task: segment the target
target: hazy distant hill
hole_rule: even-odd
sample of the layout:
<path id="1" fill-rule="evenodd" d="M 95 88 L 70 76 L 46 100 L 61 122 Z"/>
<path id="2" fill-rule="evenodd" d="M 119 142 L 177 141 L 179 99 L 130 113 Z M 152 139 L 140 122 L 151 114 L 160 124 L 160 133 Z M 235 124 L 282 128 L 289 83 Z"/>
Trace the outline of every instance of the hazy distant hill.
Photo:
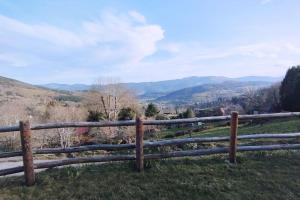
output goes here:
<path id="1" fill-rule="evenodd" d="M 198 86 L 190 87 L 175 91 L 163 96 L 157 98 L 156 101 L 161 101 L 171 103 L 180 103 L 203 102 L 208 102 L 216 100 L 220 97 L 225 98 L 229 98 L 243 94 L 246 90 L 251 89 L 256 89 L 269 86 L 273 83 L 269 82 L 255 81 L 248 82 L 230 81 L 225 82 L 216 84 L 205 84 Z"/>
<path id="2" fill-rule="evenodd" d="M 222 82 L 231 80 L 230 78 L 218 76 L 209 76 L 201 77 L 191 76 L 193 77 L 188 77 L 180 79 L 168 80 L 164 81 L 150 82 L 130 83 L 126 83 L 126 85 L 130 88 L 135 90 L 138 94 L 155 93 L 164 93 L 173 91 L 181 89 L 198 85 L 214 83 L 220 83 Z"/>
<path id="3" fill-rule="evenodd" d="M 166 95 L 168 93 L 178 90 L 186 88 L 206 84 L 216 84 L 221 83 L 225 81 L 238 81 L 242 82 L 261 81 L 273 83 L 276 82 L 281 81 L 281 77 L 269 77 L 255 76 L 251 76 L 236 78 L 231 78 L 219 76 L 204 76 L 200 77 L 192 76 L 193 77 L 188 77 L 180 79 L 152 82 L 127 83 L 124 83 L 126 86 L 132 89 L 143 99 L 156 98 L 160 96 Z M 75 84 L 71 85 L 67 84 L 62 84 L 52 83 L 50 84 L 46 84 L 41 86 L 53 89 L 73 91 L 83 90 L 87 90 L 92 86 L 83 84 Z"/>
<path id="4" fill-rule="evenodd" d="M 89 90 L 91 86 L 90 85 L 82 84 L 64 84 L 54 83 L 50 83 L 48 84 L 40 85 L 43 87 L 56 90 L 74 91 L 80 91 Z"/>

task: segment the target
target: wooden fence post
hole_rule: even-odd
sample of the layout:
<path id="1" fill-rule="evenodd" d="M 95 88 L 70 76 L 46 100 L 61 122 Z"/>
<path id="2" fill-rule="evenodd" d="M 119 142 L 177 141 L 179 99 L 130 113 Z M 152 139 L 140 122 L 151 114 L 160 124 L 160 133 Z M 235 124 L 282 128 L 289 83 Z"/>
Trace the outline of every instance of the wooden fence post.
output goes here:
<path id="1" fill-rule="evenodd" d="M 31 186 L 35 184 L 35 178 L 33 162 L 32 148 L 31 141 L 31 130 L 29 121 L 24 121 L 26 122 L 21 121 L 20 124 L 20 132 L 22 149 L 23 159 L 24 172 L 25 178 L 25 182 L 27 186 Z"/>
<path id="2" fill-rule="evenodd" d="M 136 120 L 136 167 L 137 171 L 142 172 L 144 168 L 144 158 L 143 145 L 143 141 L 144 131 L 143 122 L 140 117 L 137 117 Z"/>
<path id="3" fill-rule="evenodd" d="M 231 130 L 230 141 L 229 158 L 230 163 L 236 163 L 236 155 L 237 141 L 238 123 L 238 112 L 232 112 L 231 115 Z"/>

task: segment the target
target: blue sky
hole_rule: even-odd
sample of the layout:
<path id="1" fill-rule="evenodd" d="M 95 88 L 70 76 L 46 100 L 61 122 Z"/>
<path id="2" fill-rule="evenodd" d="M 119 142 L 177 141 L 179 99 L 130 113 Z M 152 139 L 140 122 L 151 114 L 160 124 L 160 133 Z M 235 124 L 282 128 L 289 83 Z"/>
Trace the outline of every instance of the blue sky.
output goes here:
<path id="1" fill-rule="evenodd" d="M 67 83 L 93 83 L 100 77 L 115 77 L 124 81 L 152 81 L 179 78 L 190 76 L 207 76 L 211 75 L 235 77 L 253 75 L 283 76 L 289 66 L 300 64 L 300 16 L 299 12 L 300 0 L 164 0 L 113 0 L 109 1 L 93 0 L 29 0 L 25 1 L 13 0 L 0 0 L 0 75 L 36 84 L 40 84 L 52 82 Z"/>

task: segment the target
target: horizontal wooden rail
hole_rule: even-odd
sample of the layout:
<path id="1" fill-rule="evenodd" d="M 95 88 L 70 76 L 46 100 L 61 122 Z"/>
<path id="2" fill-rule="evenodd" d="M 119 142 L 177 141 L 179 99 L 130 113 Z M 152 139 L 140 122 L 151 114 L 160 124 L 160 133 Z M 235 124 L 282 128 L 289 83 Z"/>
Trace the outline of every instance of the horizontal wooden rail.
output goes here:
<path id="1" fill-rule="evenodd" d="M 85 151 L 102 150 L 110 151 L 123 150 L 135 149 L 135 144 L 98 144 L 96 145 L 91 145 L 74 147 L 60 148 L 51 148 L 39 149 L 35 149 L 33 152 L 36 154 L 42 154 L 69 153 L 81 152 Z"/>
<path id="2" fill-rule="evenodd" d="M 34 164 L 34 168 L 37 169 L 51 168 L 61 166 L 86 163 L 103 162 L 118 161 L 135 160 L 135 155 L 111 155 L 109 156 L 98 156 L 90 157 L 72 158 L 55 161 L 51 161 L 42 163 L 38 163 Z M 178 157 L 194 156 L 198 156 L 218 154 L 228 153 L 229 148 L 225 147 L 218 147 L 216 148 L 204 149 L 184 151 L 178 151 L 170 152 L 155 154 L 148 154 L 144 155 L 144 159 L 158 159 Z M 237 152 L 252 151 L 264 151 L 281 150 L 285 150 L 300 149 L 300 144 L 277 144 L 273 145 L 249 146 L 237 146 Z M 23 172 L 24 170 L 23 166 L 0 170 L 0 176 Z"/>
<path id="3" fill-rule="evenodd" d="M 151 154 L 145 155 L 145 159 L 156 159 L 167 158 L 178 157 L 193 156 L 210 155 L 215 154 L 228 153 L 229 149 L 225 147 L 216 147 L 218 148 L 202 149 L 196 150 L 182 151 L 178 151 L 170 152 L 159 154 Z M 274 145 L 270 145 L 252 146 L 237 146 L 237 150 L 238 152 L 251 151 L 262 151 L 281 150 L 296 149 L 300 149 L 300 144 L 278 144 Z"/>
<path id="4" fill-rule="evenodd" d="M 33 149 L 33 154 L 46 154 L 67 153 L 72 153 L 88 151 L 101 150 L 109 151 L 126 150 L 135 149 L 135 144 L 97 144 L 95 145 L 79 146 L 75 147 L 59 148 L 51 148 L 37 149 Z M 176 145 L 180 145 L 190 143 L 212 142 L 216 142 L 229 141 L 230 137 L 228 135 L 223 137 L 198 137 L 192 138 L 172 139 L 168 140 L 148 141 L 144 141 L 144 148 L 158 147 L 165 146 Z M 296 138 L 300 137 L 300 133 L 285 133 L 271 134 L 268 133 L 264 134 L 257 134 L 241 135 L 237 137 L 239 140 L 250 139 L 281 139 Z M 11 157 L 22 156 L 22 151 L 16 151 L 14 152 L 6 152 L 0 154 L 0 158 L 6 158 Z"/>
<path id="5" fill-rule="evenodd" d="M 39 124 L 31 126 L 31 130 L 35 130 L 50 129 L 59 128 L 92 127 L 105 127 L 128 126 L 132 126 L 136 125 L 135 120 L 129 120 L 127 121 L 112 121 L 90 122 L 61 122 L 57 123 Z M 223 121 L 230 120 L 231 117 L 229 115 L 227 116 L 202 117 L 198 118 L 181 119 L 167 120 L 143 120 L 143 125 L 163 125 L 180 124 L 189 123 L 204 122 L 208 122 Z M 239 119 L 242 120 L 260 119 L 273 118 L 300 117 L 300 112 L 289 112 L 285 113 L 277 113 L 267 114 L 245 115 L 239 115 Z M 0 127 L 0 133 L 5 132 L 9 132 L 20 131 L 19 126 L 10 126 L 6 127 Z"/>
<path id="6" fill-rule="evenodd" d="M 11 132 L 20 131 L 20 127 L 18 126 L 8 126 L 4 127 L 1 127 L 0 129 L 0 133 Z"/>
<path id="7" fill-rule="evenodd" d="M 5 169 L 0 170 L 0 176 L 3 176 L 12 174 L 19 173 L 24 171 L 24 167 L 23 166 L 19 166 L 17 167 L 16 167 Z"/>
<path id="8" fill-rule="evenodd" d="M 23 155 L 22 151 L 16 151 L 14 152 L 8 152 L 0 153 L 0 158 L 6 158 L 13 157 L 22 156 Z"/>
<path id="9" fill-rule="evenodd" d="M 300 144 L 275 144 L 273 145 L 263 145 L 247 146 L 238 146 L 237 149 L 238 152 L 251 151 L 262 151 L 277 150 L 281 150 L 296 149 L 300 149 Z"/>
<path id="10" fill-rule="evenodd" d="M 89 157 L 73 158 L 60 160 L 47 162 L 39 163 L 35 164 L 35 168 L 37 169 L 50 168 L 60 166 L 75 164 L 89 163 L 100 162 L 119 161 L 131 160 L 135 160 L 135 156 L 133 155 L 113 155 L 109 156 L 99 156 Z"/>
<path id="11" fill-rule="evenodd" d="M 144 125 L 160 125 L 179 124 L 187 123 L 206 122 L 210 122 L 223 121 L 230 120 L 232 116 L 228 115 L 226 116 L 218 116 L 208 117 L 192 118 L 184 119 L 164 120 L 148 120 L 144 121 Z M 279 113 L 265 114 L 245 115 L 239 115 L 239 119 L 242 120 L 260 119 L 273 118 L 277 118 L 294 117 L 298 117 L 300 116 L 300 112 L 290 112 L 286 113 Z"/>

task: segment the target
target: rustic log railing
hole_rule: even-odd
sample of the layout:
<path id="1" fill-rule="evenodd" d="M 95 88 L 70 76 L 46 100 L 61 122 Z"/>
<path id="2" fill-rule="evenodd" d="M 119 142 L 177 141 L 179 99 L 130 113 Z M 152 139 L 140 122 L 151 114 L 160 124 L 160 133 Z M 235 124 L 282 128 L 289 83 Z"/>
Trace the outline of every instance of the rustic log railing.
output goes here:
<path id="1" fill-rule="evenodd" d="M 30 125 L 28 121 L 24 122 L 20 122 L 19 126 L 1 127 L 0 133 L 9 132 L 20 131 L 22 151 L 0 153 L 0 158 L 5 158 L 17 156 L 23 156 L 23 166 L 0 170 L 0 176 L 23 172 L 24 170 L 26 186 L 32 186 L 35 182 L 34 169 L 41 169 L 74 164 L 100 162 L 135 160 L 137 171 L 143 171 L 144 165 L 144 159 L 158 159 L 176 157 L 197 156 L 228 153 L 230 163 L 236 163 L 236 152 L 251 151 L 285 150 L 288 149 L 300 149 L 300 144 L 280 144 L 253 146 L 237 146 L 237 140 L 252 139 L 283 138 L 300 138 L 300 133 L 257 134 L 243 135 L 238 136 L 238 120 L 245 120 L 262 119 L 273 118 L 300 117 L 300 112 L 267 114 L 247 115 L 240 115 L 236 112 L 232 112 L 231 116 L 222 116 L 184 119 L 166 120 L 142 120 L 140 117 L 135 120 L 124 121 L 80 122 L 55 123 L 34 125 Z M 31 130 L 37 130 L 59 128 L 84 127 L 110 127 L 112 126 L 136 126 L 136 139 L 135 144 L 98 144 L 94 145 L 60 148 L 32 149 L 31 144 Z M 216 137 L 202 137 L 175 139 L 152 141 L 143 141 L 144 125 L 165 125 L 204 122 L 226 121 L 231 121 L 230 136 Z M 73 153 L 78 152 L 100 150 L 112 151 L 121 150 L 136 149 L 136 155 L 114 155 L 86 157 L 71 158 L 53 161 L 38 163 L 33 163 L 33 154 Z M 229 146 L 206 149 L 191 150 L 185 151 L 176 151 L 163 153 L 149 154 L 144 154 L 144 148 L 159 147 L 173 145 L 180 145 L 190 143 L 201 143 L 203 142 L 229 142 Z"/>

